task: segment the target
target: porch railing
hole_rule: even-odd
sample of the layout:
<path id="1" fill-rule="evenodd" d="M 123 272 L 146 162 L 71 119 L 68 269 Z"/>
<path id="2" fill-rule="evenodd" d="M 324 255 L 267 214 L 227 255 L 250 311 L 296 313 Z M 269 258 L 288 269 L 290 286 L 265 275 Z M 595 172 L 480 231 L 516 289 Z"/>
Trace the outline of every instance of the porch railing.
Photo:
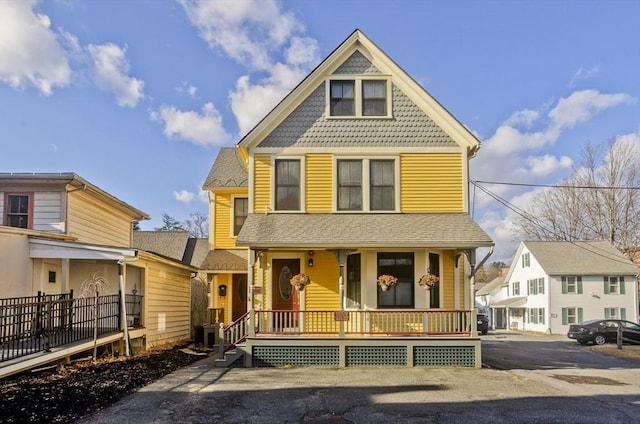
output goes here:
<path id="1" fill-rule="evenodd" d="M 397 310 L 383 311 L 379 310 L 329 311 L 296 311 L 262 310 L 255 312 L 255 328 L 257 334 L 330 335 L 396 335 L 419 336 L 471 335 L 472 312 L 467 310 Z"/>
<path id="2" fill-rule="evenodd" d="M 120 295 L 104 295 L 97 298 L 73 298 L 73 292 L 65 294 L 53 295 L 38 294 L 38 296 L 4 299 L 0 299 L 0 362 L 1 362 L 77 342 L 93 338 L 96 326 L 98 336 L 120 331 Z M 142 296 L 126 295 L 127 322 L 135 327 L 141 325 Z"/>

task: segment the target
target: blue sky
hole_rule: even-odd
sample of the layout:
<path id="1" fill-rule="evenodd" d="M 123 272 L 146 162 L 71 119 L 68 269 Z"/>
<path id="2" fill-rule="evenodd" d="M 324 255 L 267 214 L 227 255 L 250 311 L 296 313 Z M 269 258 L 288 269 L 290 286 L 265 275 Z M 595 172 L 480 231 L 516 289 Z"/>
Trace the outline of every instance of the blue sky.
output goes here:
<path id="1" fill-rule="evenodd" d="M 572 170 L 584 142 L 601 143 L 613 138 L 640 145 L 640 1 L 348 1 L 326 0 L 321 1 L 73 0 L 0 0 L 0 172 L 74 172 L 153 217 L 140 225 L 147 231 L 160 226 L 163 212 L 183 221 L 193 212 L 207 213 L 206 198 L 200 189 L 220 146 L 231 146 L 356 28 L 360 29 L 481 139 L 484 145 L 472 163 L 471 179 L 541 184 L 557 183 Z M 515 249 L 509 210 L 479 195 L 474 201 L 474 217 L 497 243 L 493 260 L 509 261 Z M 536 192 L 528 188 L 496 186 L 494 190 L 522 208 Z"/>

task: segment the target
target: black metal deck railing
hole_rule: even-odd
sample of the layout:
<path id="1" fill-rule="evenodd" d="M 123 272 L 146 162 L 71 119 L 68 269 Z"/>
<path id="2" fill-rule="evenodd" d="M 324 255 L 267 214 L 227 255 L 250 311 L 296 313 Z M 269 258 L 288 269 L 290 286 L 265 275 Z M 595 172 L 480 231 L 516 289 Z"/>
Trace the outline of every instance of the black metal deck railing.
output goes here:
<path id="1" fill-rule="evenodd" d="M 73 343 L 92 339 L 95 335 L 100 336 L 122 331 L 120 324 L 121 309 L 120 304 L 120 295 L 105 295 L 89 298 L 74 298 L 72 292 L 63 294 L 49 295 L 39 292 L 37 296 L 0 299 L 0 362 L 9 360 Z M 138 328 L 141 324 L 142 296 L 126 295 L 125 299 L 128 321 Z"/>

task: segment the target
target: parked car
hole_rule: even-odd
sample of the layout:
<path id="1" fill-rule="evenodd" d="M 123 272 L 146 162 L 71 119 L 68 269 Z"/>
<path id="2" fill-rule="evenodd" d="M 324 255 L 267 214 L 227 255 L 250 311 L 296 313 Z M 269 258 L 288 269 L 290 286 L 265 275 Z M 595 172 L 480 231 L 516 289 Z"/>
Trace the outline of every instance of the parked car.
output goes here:
<path id="1" fill-rule="evenodd" d="M 477 331 L 481 333 L 482 335 L 486 335 L 488 333 L 489 327 L 489 321 L 487 316 L 483 314 L 477 314 Z"/>
<path id="2" fill-rule="evenodd" d="M 604 320 L 594 320 L 588 321 L 578 324 L 574 324 L 570 325 L 567 337 L 571 339 L 575 339 L 578 343 L 583 344 L 593 343 L 599 345 L 609 342 L 615 343 L 617 340 L 618 327 L 622 326 L 622 333 L 623 341 L 627 341 L 633 343 L 640 343 L 640 325 L 624 320 L 606 319 Z"/>

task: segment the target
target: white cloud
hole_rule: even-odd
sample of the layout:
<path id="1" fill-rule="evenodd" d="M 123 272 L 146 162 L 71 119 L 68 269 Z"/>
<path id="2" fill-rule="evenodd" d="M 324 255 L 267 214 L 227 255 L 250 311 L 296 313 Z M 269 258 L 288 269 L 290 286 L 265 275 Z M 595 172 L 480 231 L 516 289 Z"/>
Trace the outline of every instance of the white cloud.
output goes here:
<path id="1" fill-rule="evenodd" d="M 36 4 L 36 0 L 24 0 L 20 1 L 0 1 L 0 14 L 2 21 L 0 29 L 0 80 L 14 88 L 21 89 L 27 86 L 33 86 L 46 95 L 52 94 L 53 88 L 67 86 L 71 79 L 71 72 L 65 52 L 59 41 L 57 36 L 50 28 L 50 19 L 46 15 L 34 13 L 33 9 Z"/>
<path id="2" fill-rule="evenodd" d="M 556 107 L 551 110 L 548 115 L 551 118 L 555 125 L 561 128 L 572 128 L 576 125 L 590 120 L 594 115 L 606 109 L 626 103 L 632 103 L 634 100 L 630 95 L 622 93 L 614 94 L 602 94 L 596 90 L 585 90 L 573 92 L 569 97 L 560 99 Z"/>
<path id="3" fill-rule="evenodd" d="M 552 175 L 562 169 L 570 169 L 573 163 L 573 160 L 566 156 L 558 157 L 548 154 L 541 156 L 529 156 L 525 161 L 526 167 L 525 171 L 528 177 L 539 177 Z"/>
<path id="4" fill-rule="evenodd" d="M 599 66 L 594 66 L 594 67 L 587 69 L 580 67 L 575 73 L 572 77 L 569 83 L 569 87 L 574 87 L 578 81 L 592 78 L 600 72 Z"/>
<path id="5" fill-rule="evenodd" d="M 151 112 L 151 119 L 164 124 L 164 134 L 170 138 L 176 137 L 203 146 L 218 145 L 228 141 L 229 137 L 224 128 L 222 122 L 222 117 L 212 103 L 206 103 L 202 109 L 202 113 L 191 111 L 181 111 L 172 106 L 163 105 L 158 112 Z"/>
<path id="6" fill-rule="evenodd" d="M 198 30 L 200 35 L 213 50 L 221 50 L 228 56 L 245 65 L 258 69 L 267 70 L 272 64 L 270 53 L 281 48 L 294 32 L 301 30 L 302 26 L 292 14 L 281 11 L 277 2 L 272 0 L 219 0 L 215 1 L 199 0 L 178 0 L 182 5 L 190 21 Z"/>
<path id="7" fill-rule="evenodd" d="M 200 190 L 198 194 L 198 197 L 200 201 L 206 204 L 210 203 L 209 202 L 209 191 L 201 190 Z"/>
<path id="8" fill-rule="evenodd" d="M 528 129 L 539 117 L 539 112 L 534 110 L 523 110 L 521 111 L 517 111 L 510 116 L 504 123 L 505 126 L 523 126 Z"/>
<path id="9" fill-rule="evenodd" d="M 182 190 L 173 192 L 173 195 L 175 199 L 183 203 L 189 203 L 195 198 L 195 194 L 186 190 Z"/>
<path id="10" fill-rule="evenodd" d="M 127 75 L 129 71 L 129 64 L 125 56 L 127 47 L 123 48 L 111 43 L 100 45 L 89 45 L 88 49 L 93 60 L 94 68 L 94 76 L 96 84 L 103 90 L 113 92 L 119 106 L 135 107 L 140 99 L 142 99 L 144 83 L 142 80 L 131 77 Z"/>
<path id="11" fill-rule="evenodd" d="M 215 51 L 220 51 L 231 58 L 253 70 L 265 71 L 266 75 L 253 84 L 250 75 L 244 75 L 237 80 L 235 89 L 229 93 L 231 108 L 236 118 L 241 134 L 245 134 L 285 96 L 319 61 L 319 48 L 316 40 L 303 36 L 304 27 L 291 12 L 281 10 L 278 2 L 271 0 L 250 0 L 242 1 L 228 0 L 211 2 L 203 0 L 179 0 L 192 24 L 197 28 L 201 37 Z"/>
<path id="12" fill-rule="evenodd" d="M 195 98 L 198 88 L 190 84 L 186 81 L 183 81 L 180 86 L 179 86 L 174 89 L 178 92 L 183 93 L 183 92 L 188 94 L 191 98 Z"/>
<path id="13" fill-rule="evenodd" d="M 292 68 L 278 63 L 274 68 L 272 74 L 268 77 L 256 84 L 251 84 L 249 76 L 244 76 L 238 79 L 236 86 L 234 91 L 230 93 L 231 108 L 237 120 L 241 134 L 245 134 L 263 117 L 305 76 L 305 72 L 299 69 Z"/>

